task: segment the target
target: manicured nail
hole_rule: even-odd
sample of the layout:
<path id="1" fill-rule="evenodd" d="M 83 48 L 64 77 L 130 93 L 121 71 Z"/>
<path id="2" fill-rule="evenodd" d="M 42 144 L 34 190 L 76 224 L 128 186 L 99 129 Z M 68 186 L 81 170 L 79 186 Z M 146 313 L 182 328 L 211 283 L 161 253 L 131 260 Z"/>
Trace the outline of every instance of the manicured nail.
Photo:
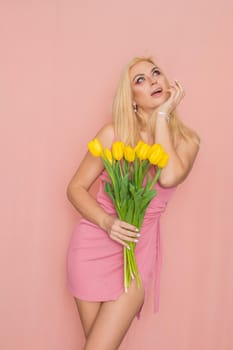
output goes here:
<path id="1" fill-rule="evenodd" d="M 130 247 L 128 246 L 127 247 L 130 251 Z"/>
<path id="2" fill-rule="evenodd" d="M 135 240 L 133 241 L 137 243 L 139 241 L 137 239 L 133 239 Z"/>
<path id="3" fill-rule="evenodd" d="M 141 235 L 139 233 L 135 236 L 140 237 Z"/>
<path id="4" fill-rule="evenodd" d="M 139 232 L 139 229 L 137 228 L 134 230 L 137 232 Z"/>

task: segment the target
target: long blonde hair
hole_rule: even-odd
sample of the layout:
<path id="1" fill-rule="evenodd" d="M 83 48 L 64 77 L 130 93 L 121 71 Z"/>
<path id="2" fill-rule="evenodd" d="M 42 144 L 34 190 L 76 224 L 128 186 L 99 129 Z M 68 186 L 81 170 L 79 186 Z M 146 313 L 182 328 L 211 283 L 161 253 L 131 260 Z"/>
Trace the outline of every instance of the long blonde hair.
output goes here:
<path id="1" fill-rule="evenodd" d="M 131 86 L 129 72 L 132 67 L 139 62 L 146 61 L 156 65 L 152 56 L 140 56 L 132 58 L 124 68 L 121 75 L 113 101 L 112 108 L 112 113 L 116 134 L 118 139 L 131 146 L 134 147 L 140 138 L 140 126 L 144 126 L 139 113 L 135 113 L 132 107 L 132 103 L 133 99 Z M 179 136 L 183 136 L 186 140 L 191 140 L 199 145 L 200 145 L 200 137 L 193 129 L 186 126 L 179 118 L 175 109 L 170 115 L 169 125 L 174 146 L 176 147 Z M 155 130 L 155 115 L 153 112 L 148 127 L 150 132 L 154 140 Z"/>

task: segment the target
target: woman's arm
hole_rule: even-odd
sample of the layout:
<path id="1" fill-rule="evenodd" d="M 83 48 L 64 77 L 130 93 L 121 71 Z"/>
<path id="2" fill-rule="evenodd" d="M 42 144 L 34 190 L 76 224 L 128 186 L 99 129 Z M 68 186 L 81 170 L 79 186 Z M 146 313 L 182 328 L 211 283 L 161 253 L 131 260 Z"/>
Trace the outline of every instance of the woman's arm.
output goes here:
<path id="1" fill-rule="evenodd" d="M 184 90 L 182 86 L 179 82 L 175 80 L 175 85 L 171 85 L 167 90 L 171 93 L 170 97 L 161 105 L 157 111 L 155 134 L 155 139 L 157 143 L 161 144 L 169 155 L 168 163 L 162 170 L 158 181 L 162 186 L 167 187 L 172 187 L 177 185 L 183 181 L 191 170 L 199 149 L 199 145 L 196 144 L 190 140 L 188 141 L 182 137 L 177 147 L 175 148 L 172 142 L 171 134 L 169 126 L 166 119 L 163 116 L 159 115 L 159 112 L 170 114 L 177 106 L 185 95 Z"/>
<path id="2" fill-rule="evenodd" d="M 162 170 L 158 182 L 164 187 L 170 187 L 175 186 L 182 182 L 186 178 L 192 167 L 198 152 L 199 146 L 190 140 L 191 141 L 186 141 L 183 137 L 180 141 L 178 145 L 175 149 L 172 143 L 171 136 L 168 124 L 165 118 L 159 116 L 156 120 L 156 127 L 155 138 L 156 142 L 162 145 L 165 150 L 169 155 L 169 159 L 167 165 Z"/>
<path id="3" fill-rule="evenodd" d="M 136 227 L 117 219 L 105 212 L 88 191 L 98 176 L 102 171 L 104 167 L 101 157 L 93 157 L 89 151 L 88 151 L 79 166 L 69 183 L 67 189 L 67 196 L 70 201 L 83 217 L 98 225 L 103 229 L 108 232 L 111 238 L 124 245 L 128 246 L 123 240 L 135 241 L 130 237 L 135 237 Z M 100 141 L 104 148 L 107 147 L 111 147 L 114 136 L 114 129 L 113 124 L 107 124 L 98 132 L 96 136 Z M 134 232 L 128 231 L 133 230 Z"/>

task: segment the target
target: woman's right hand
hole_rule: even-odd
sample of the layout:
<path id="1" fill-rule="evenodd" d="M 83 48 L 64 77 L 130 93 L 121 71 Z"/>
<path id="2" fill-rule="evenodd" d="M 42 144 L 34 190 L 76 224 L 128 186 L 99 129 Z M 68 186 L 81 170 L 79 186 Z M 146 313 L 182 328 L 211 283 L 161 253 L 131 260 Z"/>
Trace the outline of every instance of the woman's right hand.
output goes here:
<path id="1" fill-rule="evenodd" d="M 105 221 L 104 227 L 109 236 L 112 240 L 114 240 L 119 243 L 128 248 L 130 248 L 128 244 L 124 241 L 129 241 L 137 243 L 138 239 L 139 235 L 140 237 L 139 231 L 135 226 L 128 223 L 112 216 L 108 215 Z"/>

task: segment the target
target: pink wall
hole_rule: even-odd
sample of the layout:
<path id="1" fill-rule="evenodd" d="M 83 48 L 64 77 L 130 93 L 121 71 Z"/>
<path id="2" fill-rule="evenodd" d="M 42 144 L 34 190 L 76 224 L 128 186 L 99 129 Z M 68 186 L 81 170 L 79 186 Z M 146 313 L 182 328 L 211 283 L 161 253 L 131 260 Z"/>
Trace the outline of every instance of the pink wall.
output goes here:
<path id="1" fill-rule="evenodd" d="M 161 221 L 164 257 L 161 285 L 160 312 L 154 317 L 151 297 L 146 304 L 140 322 L 135 319 L 121 349 L 231 350 L 233 346 L 232 326 L 233 302 L 233 250 L 231 202 L 232 194 L 232 167 L 230 152 L 232 148 L 232 63 L 233 59 L 232 40 L 233 1 L 156 1 L 146 0 L 140 2 L 120 0 L 116 1 L 62 0 L 6 1 L 0 1 L 0 39 L 1 45 L 0 70 L 1 154 L 1 175 L 1 234 L 0 273 L 1 277 L 0 300 L 0 348 L 6 350 L 67 350 L 82 349 L 84 338 L 80 322 L 73 299 L 66 289 L 65 263 L 67 246 L 73 227 L 79 216 L 66 197 L 66 187 L 86 149 L 86 145 L 103 123 L 111 119 L 111 101 L 121 68 L 133 55 L 152 54 L 171 79 L 177 78 L 184 86 L 186 95 L 178 109 L 182 120 L 198 131 L 202 139 L 201 149 L 192 172 L 186 181 L 178 188 Z"/>

